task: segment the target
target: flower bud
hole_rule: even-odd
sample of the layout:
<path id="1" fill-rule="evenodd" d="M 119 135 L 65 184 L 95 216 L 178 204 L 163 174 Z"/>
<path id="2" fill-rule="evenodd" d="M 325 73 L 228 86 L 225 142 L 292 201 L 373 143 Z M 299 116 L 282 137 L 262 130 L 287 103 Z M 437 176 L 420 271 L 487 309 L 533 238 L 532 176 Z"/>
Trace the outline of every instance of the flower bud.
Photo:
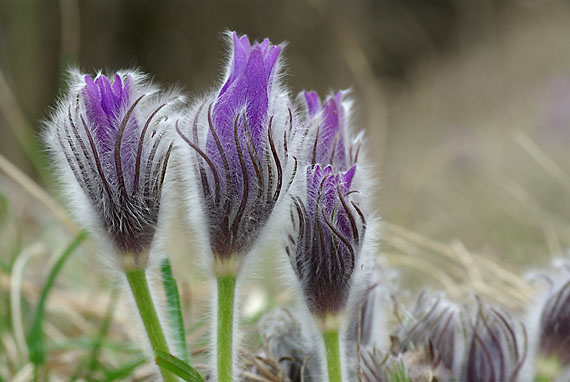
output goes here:
<path id="1" fill-rule="evenodd" d="M 548 369 L 549 373 L 570 375 L 570 351 L 569 347 L 570 337 L 570 262 L 563 260 L 556 260 L 554 268 L 547 273 L 539 273 L 540 280 L 546 280 L 548 285 L 538 301 L 532 305 L 532 322 L 536 332 L 537 356 L 537 369 Z"/>
<path id="2" fill-rule="evenodd" d="M 518 381 L 519 377 L 523 377 L 521 371 L 526 360 L 528 347 L 526 330 L 522 324 L 518 327 L 513 319 L 506 313 L 492 307 L 487 306 L 480 302 L 475 316 L 469 324 L 468 333 L 468 345 L 461 369 L 455 374 L 461 376 L 461 380 L 466 382 L 487 381 L 491 382 Z"/>
<path id="3" fill-rule="evenodd" d="M 240 258 L 250 251 L 266 224 L 275 206 L 290 184 L 296 167 L 294 160 L 290 159 L 287 144 L 293 131 L 293 115 L 288 105 L 288 96 L 279 83 L 280 57 L 284 46 L 271 44 L 268 39 L 258 42 L 251 43 L 247 37 L 231 33 L 232 53 L 225 82 L 217 92 L 206 97 L 193 108 L 186 119 L 179 125 L 178 130 L 186 155 L 185 163 L 189 163 L 187 183 L 196 188 L 211 250 L 217 262 L 227 262 L 235 257 Z M 191 200 L 190 210 L 195 208 L 195 200 Z"/>
<path id="4" fill-rule="evenodd" d="M 402 326 L 392 337 L 392 352 L 403 353 L 426 346 L 433 347 L 434 356 L 433 364 L 434 370 L 441 362 L 447 370 L 452 370 L 457 362 L 457 352 L 461 345 L 460 338 L 461 327 L 460 312 L 458 307 L 447 301 L 439 294 L 421 293 L 411 314 L 409 320 L 401 320 Z"/>
<path id="5" fill-rule="evenodd" d="M 260 334 L 263 339 L 264 343 L 261 349 L 251 357 L 251 373 L 267 377 L 269 372 L 277 379 L 287 381 L 316 381 L 320 369 L 317 350 L 306 328 L 296 314 L 288 309 L 279 308 L 264 316 L 258 325 Z"/>
<path id="6" fill-rule="evenodd" d="M 295 197 L 291 217 L 293 228 L 293 234 L 289 235 L 286 251 L 290 259 L 295 273 L 300 281 L 309 310 L 316 316 L 323 319 L 328 315 L 335 316 L 345 309 L 349 295 L 351 279 L 359 259 L 366 228 L 366 219 L 358 204 L 358 194 L 351 190 L 351 183 L 356 170 L 356 166 L 341 174 L 334 174 L 332 166 L 316 166 L 307 168 L 306 192 L 303 198 Z"/>
<path id="7" fill-rule="evenodd" d="M 147 82 L 146 76 L 136 71 L 123 71 L 110 78 L 98 73 L 95 79 L 72 70 L 69 93 L 60 103 L 47 125 L 46 142 L 73 203 L 73 211 L 87 228 L 103 240 L 110 242 L 115 252 L 121 255 L 120 263 L 125 267 L 146 267 L 148 252 L 157 227 L 162 197 L 162 190 L 173 145 L 167 131 L 171 126 L 170 114 L 175 113 L 181 98 L 173 93 L 159 93 L 158 89 Z"/>

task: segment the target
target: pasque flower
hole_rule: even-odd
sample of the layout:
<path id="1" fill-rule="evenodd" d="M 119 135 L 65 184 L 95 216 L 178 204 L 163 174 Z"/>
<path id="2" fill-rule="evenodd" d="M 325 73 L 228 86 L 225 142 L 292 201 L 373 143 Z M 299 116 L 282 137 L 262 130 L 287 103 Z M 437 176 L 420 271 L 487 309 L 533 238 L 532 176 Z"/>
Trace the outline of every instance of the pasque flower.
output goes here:
<path id="1" fill-rule="evenodd" d="M 293 197 L 291 216 L 292 227 L 285 249 L 301 287 L 306 304 L 322 332 L 327 360 L 327 371 L 331 381 L 341 381 L 345 368 L 341 366 L 340 336 L 339 331 L 347 309 L 352 291 L 359 289 L 355 284 L 365 285 L 363 278 L 354 276 L 364 275 L 363 247 L 367 225 L 367 212 L 361 208 L 361 195 L 356 185 L 357 162 L 360 148 L 360 138 L 353 139 L 346 121 L 349 107 L 343 101 L 341 92 L 329 97 L 321 104 L 318 95 L 313 92 L 303 92 L 300 97 L 305 110 L 303 134 L 300 143 L 306 178 Z"/>
<path id="2" fill-rule="evenodd" d="M 172 139 L 168 133 L 182 98 L 173 93 L 162 93 L 147 81 L 146 77 L 137 71 L 122 71 L 110 78 L 99 73 L 95 78 L 71 71 L 70 92 L 60 103 L 51 120 L 47 123 L 46 142 L 72 201 L 72 210 L 87 228 L 99 238 L 103 249 L 109 249 L 124 272 L 137 306 L 153 350 L 169 352 L 168 345 L 150 293 L 146 275 L 149 254 L 159 220 L 164 183 L 173 146 Z M 167 370 L 161 369 L 163 380 L 169 382 L 177 379 Z"/>
<path id="3" fill-rule="evenodd" d="M 307 331 L 307 327 L 303 325 L 298 313 L 285 308 L 279 308 L 263 316 L 258 325 L 260 334 L 263 340 L 263 347 L 256 353 L 250 354 L 251 372 L 262 377 L 267 377 L 268 370 L 282 381 L 315 381 L 319 371 L 319 362 L 311 336 Z"/>
<path id="4" fill-rule="evenodd" d="M 539 361 L 537 365 L 540 369 L 546 364 L 552 373 L 570 375 L 570 261 L 556 259 L 553 269 L 546 273 L 540 273 L 540 280 L 547 280 L 548 286 L 537 301 L 529 307 L 533 316 L 531 321 L 536 332 L 537 352 Z"/>
<path id="5" fill-rule="evenodd" d="M 452 370 L 458 361 L 457 350 L 461 345 L 460 334 L 462 330 L 462 323 L 460 319 L 460 309 L 454 304 L 447 301 L 442 295 L 422 292 L 419 297 L 414 308 L 410 314 L 411 320 L 400 320 L 403 324 L 392 337 L 392 350 L 399 353 L 403 353 L 426 346 L 431 346 L 434 354 L 433 365 L 434 369 L 438 367 L 440 362 L 447 370 Z"/>
<path id="6" fill-rule="evenodd" d="M 217 284 L 217 316 L 214 379 L 224 382 L 233 381 L 233 365 L 236 354 L 233 327 L 235 294 L 237 279 L 247 254 L 253 249 L 276 206 L 290 185 L 296 171 L 296 161 L 289 151 L 289 142 L 294 133 L 294 116 L 289 105 L 288 94 L 279 83 L 280 57 L 284 46 L 271 44 L 268 39 L 258 42 L 251 43 L 247 37 L 230 33 L 232 53 L 224 83 L 215 93 L 209 95 L 195 105 L 177 128 L 184 154 L 182 161 L 186 166 L 186 179 L 189 189 L 195 190 L 188 199 L 189 216 L 203 218 L 197 229 L 205 231 L 212 262 L 212 268 Z"/>
<path id="7" fill-rule="evenodd" d="M 335 174 L 330 164 L 323 168 L 318 164 L 307 169 L 307 181 L 305 198 L 294 197 L 293 234 L 289 236 L 289 241 L 286 251 L 291 260 L 293 268 L 301 283 L 309 310 L 317 317 L 324 319 L 329 315 L 336 315 L 342 312 L 346 305 L 349 294 L 350 282 L 358 260 L 366 228 L 366 217 L 358 205 L 357 194 L 350 188 L 356 170 L 355 166 L 343 173 Z"/>
<path id="8" fill-rule="evenodd" d="M 460 370 L 455 373 L 463 381 L 469 382 L 486 381 L 492 382 L 507 381 L 515 382 L 527 377 L 528 375 L 522 371 L 527 357 L 528 345 L 526 330 L 523 325 L 519 325 L 507 313 L 479 302 L 476 314 L 469 324 L 468 331 L 468 339 L 466 351 Z"/>
<path id="9" fill-rule="evenodd" d="M 287 144 L 293 134 L 293 114 L 288 105 L 288 96 L 279 82 L 280 56 L 284 46 L 270 44 L 268 39 L 251 44 L 247 36 L 240 37 L 234 32 L 231 36 L 233 50 L 225 81 L 217 92 L 206 97 L 192 109 L 187 119 L 178 127 L 178 131 L 187 148 L 186 161 L 192 167 L 186 172 L 191 174 L 188 181 L 199 189 L 198 195 L 204 216 L 211 251 L 218 262 L 223 262 L 235 257 L 241 258 L 250 251 L 278 201 L 290 183 L 290 165 L 294 162 L 290 157 Z"/>
<path id="10" fill-rule="evenodd" d="M 308 306 L 313 314 L 322 318 L 328 315 L 336 315 L 345 308 L 349 293 L 350 281 L 359 258 L 366 228 L 366 212 L 360 208 L 361 196 L 357 189 L 353 188 L 361 142 L 361 136 L 353 137 L 347 120 L 349 115 L 350 101 L 343 99 L 343 91 L 326 98 L 322 103 L 317 93 L 304 91 L 298 97 L 304 109 L 303 134 L 301 141 L 302 159 L 305 164 L 306 181 L 301 191 L 293 197 L 292 216 L 293 230 L 285 249 L 290 259 L 294 270 L 301 283 Z"/>
<path id="11" fill-rule="evenodd" d="M 559 358 L 562 364 L 568 367 L 570 364 L 570 351 L 567 346 L 570 342 L 570 312 L 568 308 L 570 305 L 570 280 L 554 291 L 545 304 L 540 323 L 540 328 L 541 332 L 539 348 L 542 354 L 546 356 L 554 356 Z"/>
<path id="12" fill-rule="evenodd" d="M 179 105 L 181 98 L 174 93 L 160 93 L 157 88 L 148 83 L 146 77 L 137 71 L 120 72 L 110 79 L 100 73 L 94 78 L 71 70 L 70 92 L 59 105 L 48 125 L 46 136 L 49 149 L 52 153 L 74 205 L 73 211 L 88 228 L 110 242 L 116 253 L 123 257 L 128 254 L 133 262 L 127 264 L 120 260 L 123 266 L 144 267 L 158 222 L 163 185 L 172 149 L 172 141 L 166 133 L 172 122 L 168 118 Z"/>

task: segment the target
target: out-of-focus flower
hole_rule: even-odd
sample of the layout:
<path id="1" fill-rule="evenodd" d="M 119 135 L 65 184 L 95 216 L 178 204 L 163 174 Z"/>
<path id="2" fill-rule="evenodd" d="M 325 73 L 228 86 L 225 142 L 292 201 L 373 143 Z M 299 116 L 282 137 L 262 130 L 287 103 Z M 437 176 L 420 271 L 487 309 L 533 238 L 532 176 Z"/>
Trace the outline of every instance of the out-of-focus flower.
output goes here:
<path id="1" fill-rule="evenodd" d="M 404 381 L 411 381 L 410 377 L 409 370 L 404 359 L 399 355 L 394 355 L 389 353 L 385 353 L 372 346 L 366 346 L 361 351 L 357 373 L 358 379 L 368 382 L 381 382 Z M 414 381 L 424 381 L 424 379 L 414 379 Z"/>
<path id="2" fill-rule="evenodd" d="M 362 140 L 362 134 L 353 137 L 350 127 L 350 111 L 352 102 L 348 100 L 346 91 L 341 91 L 327 97 L 322 103 L 317 93 L 313 91 L 304 91 L 298 97 L 305 110 L 305 119 L 304 123 L 305 135 L 302 145 L 304 146 L 304 158 L 308 163 L 313 165 L 318 164 L 322 166 L 331 165 L 336 172 L 343 172 L 348 170 L 358 161 Z"/>
<path id="3" fill-rule="evenodd" d="M 239 37 L 236 33 L 231 33 L 233 51 L 226 79 L 220 89 L 194 106 L 188 117 L 178 129 L 179 134 L 188 150 L 184 161 L 190 164 L 188 183 L 199 189 L 198 195 L 200 202 L 193 200 L 189 206 L 192 210 L 201 204 L 211 250 L 217 261 L 222 262 L 242 257 L 250 251 L 268 220 L 276 204 L 290 184 L 296 167 L 295 161 L 291 158 L 287 145 L 293 133 L 293 114 L 289 106 L 288 95 L 279 83 L 280 57 L 283 46 L 273 45 L 267 40 L 251 43 L 246 36 Z"/>
<path id="4" fill-rule="evenodd" d="M 461 367 L 455 374 L 461 381 L 472 382 L 485 381 L 494 382 L 511 381 L 515 382 L 528 377 L 521 372 L 527 358 L 528 344 L 525 326 L 519 325 L 506 313 L 492 307 L 487 306 L 480 302 L 474 319 L 470 322 L 468 330 L 468 339 L 466 351 Z"/>
<path id="5" fill-rule="evenodd" d="M 565 365 L 570 366 L 570 308 L 570 279 L 564 285 L 553 292 L 553 293 L 548 299 L 543 310 L 540 323 L 540 339 L 539 348 L 541 353 L 545 356 L 556 356 Z"/>
<path id="6" fill-rule="evenodd" d="M 388 278 L 378 264 L 376 264 L 365 284 L 362 294 L 360 303 L 356 304 L 356 308 L 349 325 L 347 336 L 347 340 L 354 343 L 358 342 L 362 346 L 379 346 L 384 344 L 386 335 L 386 322 L 385 318 L 387 310 L 386 307 L 391 305 L 391 292 L 387 287 L 389 283 Z"/>
<path id="7" fill-rule="evenodd" d="M 539 374 L 549 375 L 554 380 L 567 380 L 570 375 L 570 308 L 570 261 L 557 259 L 552 269 L 547 272 L 538 272 L 536 279 L 547 282 L 547 286 L 535 303 L 530 305 L 529 320 L 532 327 L 530 332 L 536 335 L 532 343 L 536 343 L 536 367 Z"/>
<path id="8" fill-rule="evenodd" d="M 302 380 L 310 382 L 317 379 L 320 368 L 315 346 L 308 333 L 306 328 L 295 314 L 287 309 L 280 308 L 271 312 L 262 319 L 259 324 L 259 333 L 264 341 L 262 349 L 250 358 L 250 372 L 262 376 L 267 376 L 268 371 L 281 381 L 297 381 Z"/>
<path id="9" fill-rule="evenodd" d="M 111 243 L 116 252 L 121 254 L 121 265 L 125 267 L 142 267 L 146 265 L 149 249 L 155 233 L 159 217 L 163 186 L 172 149 L 172 141 L 166 131 L 172 126 L 168 116 L 177 112 L 182 98 L 173 93 L 162 93 L 147 81 L 146 76 L 136 71 L 119 72 L 111 79 L 99 73 L 95 79 L 71 70 L 70 93 L 61 101 L 51 120 L 47 123 L 46 140 L 49 149 L 62 176 L 63 183 L 73 202 L 73 211 L 90 230 Z"/>
<path id="10" fill-rule="evenodd" d="M 408 318 L 400 319 L 402 325 L 392 337 L 392 351 L 396 353 L 402 353 L 428 346 L 433 348 L 434 357 L 432 366 L 435 370 L 441 362 L 446 369 L 452 370 L 457 362 L 458 350 L 462 345 L 461 337 L 462 325 L 459 308 L 450 302 L 445 300 L 441 295 L 422 292 L 419 297 L 414 308 Z"/>
<path id="11" fill-rule="evenodd" d="M 293 225 L 293 234 L 289 236 L 289 240 L 286 251 L 291 261 L 293 269 L 300 281 L 309 310 L 317 317 L 324 318 L 328 315 L 334 316 L 342 312 L 346 306 L 349 295 L 351 279 L 359 259 L 366 228 L 366 219 L 358 204 L 358 193 L 351 191 L 351 184 L 356 170 L 355 166 L 338 175 L 333 172 L 332 166 L 323 167 L 317 165 L 308 169 L 307 176 L 306 192 L 303 198 L 294 197 L 294 205 L 291 217 Z"/>

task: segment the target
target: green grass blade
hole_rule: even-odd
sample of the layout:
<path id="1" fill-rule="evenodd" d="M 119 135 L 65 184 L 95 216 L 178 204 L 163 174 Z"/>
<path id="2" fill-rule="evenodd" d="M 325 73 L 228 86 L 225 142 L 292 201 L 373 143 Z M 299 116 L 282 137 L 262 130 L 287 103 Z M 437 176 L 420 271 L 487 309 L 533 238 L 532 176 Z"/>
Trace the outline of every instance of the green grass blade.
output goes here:
<path id="1" fill-rule="evenodd" d="M 179 293 L 177 284 L 172 272 L 171 266 L 168 256 L 162 260 L 161 267 L 162 277 L 166 295 L 169 325 L 175 336 L 177 342 L 174 344 L 178 354 L 179 354 L 186 363 L 191 364 L 191 359 L 189 350 L 186 342 L 185 331 L 181 308 Z"/>
<path id="2" fill-rule="evenodd" d="M 160 351 L 155 351 L 155 361 L 157 365 L 163 368 L 168 370 L 185 381 L 192 382 L 203 382 L 202 376 L 193 368 L 189 365 L 183 361 L 170 354 Z"/>
<path id="3" fill-rule="evenodd" d="M 44 363 L 45 359 L 43 340 L 43 323 L 45 306 L 49 293 L 55 282 L 57 276 L 70 256 L 87 236 L 87 232 L 81 231 L 63 252 L 51 270 L 42 291 L 40 298 L 32 323 L 31 329 L 27 339 L 30 361 L 36 366 Z"/>
<path id="4" fill-rule="evenodd" d="M 115 310 L 117 299 L 119 294 L 117 289 L 115 289 L 111 292 L 111 296 L 104 319 L 99 332 L 93 344 L 89 357 L 88 376 L 88 381 L 95 370 L 99 362 L 99 356 L 104 340 L 107 335 L 112 322 Z"/>
<path id="5" fill-rule="evenodd" d="M 127 377 L 131 376 L 135 369 L 142 365 L 146 362 L 146 358 L 142 358 L 127 364 L 118 369 L 107 372 L 105 376 L 106 378 L 105 380 L 109 382 L 117 380 L 123 381 L 127 379 Z"/>

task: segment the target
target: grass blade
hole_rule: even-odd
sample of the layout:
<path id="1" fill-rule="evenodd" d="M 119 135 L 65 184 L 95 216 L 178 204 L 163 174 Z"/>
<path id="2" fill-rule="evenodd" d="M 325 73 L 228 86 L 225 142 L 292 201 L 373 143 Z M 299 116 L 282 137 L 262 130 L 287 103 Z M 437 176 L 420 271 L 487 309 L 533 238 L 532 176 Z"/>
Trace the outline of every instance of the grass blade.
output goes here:
<path id="1" fill-rule="evenodd" d="M 120 368 L 106 373 L 106 381 L 110 382 L 117 380 L 124 380 L 128 377 L 131 376 L 135 369 L 142 365 L 146 362 L 146 358 L 141 358 L 136 360 L 121 367 Z"/>
<path id="2" fill-rule="evenodd" d="M 104 319 L 97 337 L 94 342 L 91 351 L 89 358 L 88 375 L 87 380 L 90 380 L 91 375 L 95 372 L 96 367 L 98 366 L 99 360 L 99 355 L 102 348 L 104 339 L 107 335 L 112 322 L 113 317 L 115 310 L 117 299 L 119 294 L 117 289 L 115 289 L 111 292 L 111 296 Z"/>
<path id="3" fill-rule="evenodd" d="M 162 277 L 165 290 L 168 310 L 167 309 L 168 315 L 169 325 L 174 334 L 177 341 L 174 345 L 178 354 L 186 363 L 191 364 L 190 353 L 186 342 L 185 331 L 181 308 L 179 293 L 177 284 L 172 272 L 171 266 L 168 256 L 162 260 L 161 267 Z"/>
<path id="4" fill-rule="evenodd" d="M 31 329 L 27 339 L 30 361 L 36 366 L 41 364 L 45 361 L 45 357 L 43 341 L 43 321 L 46 301 L 50 291 L 53 286 L 58 275 L 66 261 L 70 256 L 87 236 L 87 232 L 81 231 L 63 252 L 51 270 L 42 291 L 40 298 L 32 323 Z"/>
<path id="5" fill-rule="evenodd" d="M 155 351 L 155 361 L 157 365 L 163 368 L 168 370 L 185 381 L 192 382 L 202 382 L 204 381 L 201 375 L 193 368 L 189 365 L 183 361 L 170 354 L 160 351 Z"/>

